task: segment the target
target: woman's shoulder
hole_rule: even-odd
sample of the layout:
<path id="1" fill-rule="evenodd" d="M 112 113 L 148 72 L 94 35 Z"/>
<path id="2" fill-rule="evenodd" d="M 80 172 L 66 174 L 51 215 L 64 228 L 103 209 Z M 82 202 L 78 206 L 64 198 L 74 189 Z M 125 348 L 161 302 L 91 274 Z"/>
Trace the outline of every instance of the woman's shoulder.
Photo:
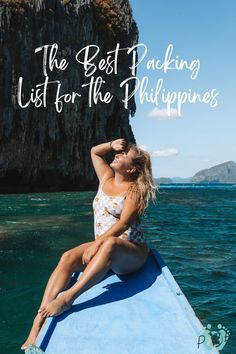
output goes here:
<path id="1" fill-rule="evenodd" d="M 142 201 L 142 197 L 141 192 L 139 186 L 134 183 L 131 183 L 130 187 L 128 189 L 125 198 L 127 204 L 131 207 L 135 207 L 136 210 L 137 208 L 138 214 L 139 216 L 141 208 Z"/>
<path id="2" fill-rule="evenodd" d="M 110 182 L 107 183 L 111 183 L 111 179 L 112 181 L 114 178 L 114 176 L 112 176 L 109 174 L 106 175 L 105 174 L 99 182 L 99 185 L 100 187 L 109 180 L 110 180 Z"/>
<path id="3" fill-rule="evenodd" d="M 127 188 L 127 196 L 129 196 L 133 198 L 138 198 L 140 195 L 140 190 L 137 184 L 133 182 L 130 182 L 130 183 Z"/>

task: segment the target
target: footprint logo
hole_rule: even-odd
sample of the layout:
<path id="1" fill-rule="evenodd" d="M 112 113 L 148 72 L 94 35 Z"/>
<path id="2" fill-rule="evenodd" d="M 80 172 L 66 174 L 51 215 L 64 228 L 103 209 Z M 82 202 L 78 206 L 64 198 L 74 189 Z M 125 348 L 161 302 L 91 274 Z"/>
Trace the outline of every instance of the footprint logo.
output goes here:
<path id="1" fill-rule="evenodd" d="M 216 336 L 216 342 L 215 346 L 218 350 L 222 350 L 224 347 L 229 338 L 230 332 L 227 328 L 228 327 L 223 326 L 220 324 L 218 324 L 217 329 L 218 327 L 218 331 L 211 331 L 211 335 L 214 339 Z"/>
<path id="2" fill-rule="evenodd" d="M 207 326 L 203 328 L 199 337 L 203 337 L 203 341 L 199 342 L 199 344 L 203 343 L 209 348 L 216 347 L 219 351 L 223 349 L 230 336 L 230 332 L 227 327 L 223 326 L 220 324 L 217 325 L 218 330 L 212 330 L 211 328 L 211 324 L 207 324 Z"/>

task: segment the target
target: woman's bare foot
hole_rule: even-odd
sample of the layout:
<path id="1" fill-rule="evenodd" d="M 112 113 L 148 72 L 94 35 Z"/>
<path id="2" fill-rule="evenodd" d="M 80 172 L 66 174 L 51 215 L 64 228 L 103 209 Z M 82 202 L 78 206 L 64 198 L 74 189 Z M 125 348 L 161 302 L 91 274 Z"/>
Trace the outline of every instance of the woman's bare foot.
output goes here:
<path id="1" fill-rule="evenodd" d="M 37 314 L 34 320 L 33 325 L 30 332 L 28 337 L 24 344 L 21 346 L 21 350 L 23 350 L 27 349 L 30 344 L 34 344 L 35 342 L 39 332 L 45 320 L 45 319 L 41 314 Z"/>
<path id="2" fill-rule="evenodd" d="M 65 295 L 62 295 L 57 298 L 41 308 L 40 309 L 40 313 L 43 317 L 56 316 L 57 316 L 70 309 L 73 301 L 68 301 Z"/>

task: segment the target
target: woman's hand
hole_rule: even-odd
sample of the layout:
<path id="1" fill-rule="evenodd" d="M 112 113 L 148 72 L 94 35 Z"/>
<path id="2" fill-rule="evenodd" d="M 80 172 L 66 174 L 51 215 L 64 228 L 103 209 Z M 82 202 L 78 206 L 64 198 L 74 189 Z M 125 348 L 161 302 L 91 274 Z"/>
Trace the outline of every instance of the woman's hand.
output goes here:
<path id="1" fill-rule="evenodd" d="M 95 241 L 92 245 L 85 250 L 82 257 L 82 263 L 84 264 L 88 264 L 97 252 L 100 246 L 100 243 L 99 243 Z"/>
<path id="2" fill-rule="evenodd" d="M 111 148 L 116 151 L 123 151 L 125 149 L 126 143 L 125 139 L 121 138 L 122 139 L 117 139 L 112 141 L 111 144 Z"/>

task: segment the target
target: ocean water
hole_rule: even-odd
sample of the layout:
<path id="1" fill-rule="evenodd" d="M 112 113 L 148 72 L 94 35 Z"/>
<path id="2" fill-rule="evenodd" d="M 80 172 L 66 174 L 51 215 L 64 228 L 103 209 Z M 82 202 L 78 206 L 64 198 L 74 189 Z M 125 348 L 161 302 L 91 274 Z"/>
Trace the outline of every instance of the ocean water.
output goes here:
<path id="1" fill-rule="evenodd" d="M 229 339 L 221 353 L 232 354 L 236 352 L 236 285 L 235 281 L 236 269 L 235 265 L 236 241 L 236 190 L 234 186 L 225 185 L 214 187 L 177 187 L 173 185 L 159 189 L 157 205 L 150 205 L 147 214 L 141 219 L 149 245 L 157 249 L 164 259 L 166 263 L 203 325 L 211 324 L 214 329 L 220 323 L 230 331 Z M 20 346 L 26 337 L 33 318 L 37 310 L 47 279 L 63 252 L 79 244 L 93 239 L 93 221 L 92 202 L 95 192 L 62 192 L 58 193 L 14 194 L 0 196 L 0 281 L 1 311 L 0 354 L 20 353 Z"/>

